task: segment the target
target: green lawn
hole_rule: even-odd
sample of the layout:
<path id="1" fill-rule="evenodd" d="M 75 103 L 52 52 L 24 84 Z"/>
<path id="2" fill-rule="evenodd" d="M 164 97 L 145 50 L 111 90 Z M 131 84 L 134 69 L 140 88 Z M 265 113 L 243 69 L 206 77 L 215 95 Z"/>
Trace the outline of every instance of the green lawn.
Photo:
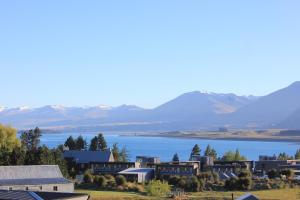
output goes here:
<path id="1" fill-rule="evenodd" d="M 87 193 L 91 195 L 91 200 L 128 200 L 156 200 L 153 198 L 141 195 L 135 193 L 123 192 L 98 191 L 92 190 L 76 190 L 76 192 Z M 300 189 L 299 188 L 295 189 L 288 189 L 274 190 L 270 190 L 251 192 L 262 200 L 300 200 Z M 231 200 L 231 196 L 232 192 L 201 192 L 197 193 L 189 193 L 186 199 L 197 200 Z M 246 193 L 244 192 L 234 192 L 234 197 L 236 198 Z"/>

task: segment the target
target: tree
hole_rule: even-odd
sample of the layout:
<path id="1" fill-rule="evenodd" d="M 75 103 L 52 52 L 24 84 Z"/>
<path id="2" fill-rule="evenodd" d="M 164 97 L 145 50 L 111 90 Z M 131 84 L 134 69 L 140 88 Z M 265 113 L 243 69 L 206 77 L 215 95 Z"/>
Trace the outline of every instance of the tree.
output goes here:
<path id="1" fill-rule="evenodd" d="M 170 185 L 166 182 L 162 182 L 158 180 L 152 180 L 154 181 L 150 181 L 148 185 L 146 187 L 146 191 L 149 196 L 159 197 L 163 197 L 167 196 L 167 195 L 170 191 Z"/>
<path id="2" fill-rule="evenodd" d="M 217 158 L 217 154 L 215 150 L 216 149 L 214 149 L 210 147 L 212 146 L 208 145 L 205 151 L 204 155 L 206 156 L 213 157 L 215 161 Z"/>
<path id="3" fill-rule="evenodd" d="M 11 153 L 9 149 L 4 147 L 1 147 L 0 150 L 0 165 L 2 165 L 6 166 L 10 165 L 10 161 Z"/>
<path id="4" fill-rule="evenodd" d="M 129 152 L 125 146 L 124 146 L 119 153 L 119 161 L 122 162 L 128 162 L 129 160 Z"/>
<path id="5" fill-rule="evenodd" d="M 294 176 L 295 175 L 293 170 L 291 169 L 284 169 L 280 171 L 280 174 L 286 176 L 287 179 L 292 179 Z"/>
<path id="6" fill-rule="evenodd" d="M 35 150 L 39 147 L 40 143 L 41 132 L 39 128 L 37 127 L 34 129 L 32 129 L 28 131 L 24 131 L 21 135 L 21 141 L 22 147 L 23 147 L 27 150 Z"/>
<path id="7" fill-rule="evenodd" d="M 300 159 L 300 150 L 299 148 L 296 152 L 295 157 L 295 159 Z"/>
<path id="8" fill-rule="evenodd" d="M 277 159 L 280 160 L 285 161 L 286 160 L 290 160 L 294 158 L 291 156 L 290 156 L 284 152 L 279 154 Z"/>
<path id="9" fill-rule="evenodd" d="M 222 158 L 220 159 L 223 161 L 243 161 L 248 159 L 244 156 L 240 155 L 240 153 L 238 149 L 234 152 L 230 151 L 225 152 Z"/>
<path id="10" fill-rule="evenodd" d="M 18 138 L 17 137 L 17 133 L 16 129 L 12 128 L 13 127 L 5 126 L 0 124 L 0 148 L 5 148 L 9 151 L 11 151 L 15 148 L 20 146 L 20 142 Z"/>
<path id="11" fill-rule="evenodd" d="M 99 150 L 103 150 L 107 149 L 107 144 L 105 139 L 102 133 L 99 133 L 98 136 L 98 146 L 99 144 L 98 148 Z"/>
<path id="12" fill-rule="evenodd" d="M 107 181 L 105 177 L 104 176 L 100 176 L 94 179 L 96 180 L 94 182 L 101 188 L 105 188 L 107 184 Z"/>
<path id="13" fill-rule="evenodd" d="M 96 135 L 91 141 L 89 148 L 90 151 L 94 151 L 98 150 L 98 138 Z"/>
<path id="14" fill-rule="evenodd" d="M 119 157 L 119 150 L 118 145 L 116 142 L 114 145 L 113 143 L 112 153 L 115 161 L 119 161 L 120 157 L 119 159 L 120 155 Z"/>
<path id="15" fill-rule="evenodd" d="M 93 183 L 93 178 L 92 174 L 88 171 L 84 173 L 83 179 L 84 183 Z"/>
<path id="16" fill-rule="evenodd" d="M 197 143 L 193 148 L 191 154 L 191 156 L 200 155 L 201 151 L 199 146 L 198 145 Z"/>
<path id="17" fill-rule="evenodd" d="M 77 150 L 81 150 L 86 149 L 86 139 L 85 141 L 81 135 L 76 139 L 76 148 Z"/>
<path id="18" fill-rule="evenodd" d="M 18 148 L 13 149 L 12 154 L 11 152 L 10 163 L 12 165 L 24 165 L 25 161 L 25 159 L 26 153 L 24 149 L 20 147 L 16 147 Z"/>
<path id="19" fill-rule="evenodd" d="M 172 159 L 173 162 L 179 162 L 179 157 L 177 153 L 175 154 L 174 155 Z"/>
<path id="20" fill-rule="evenodd" d="M 76 150 L 76 143 L 72 136 L 69 136 L 66 141 L 64 145 L 70 149 L 68 150 Z"/>
<path id="21" fill-rule="evenodd" d="M 269 171 L 268 172 L 267 174 L 269 179 L 275 179 L 278 175 L 276 170 L 274 169 L 273 169 Z"/>

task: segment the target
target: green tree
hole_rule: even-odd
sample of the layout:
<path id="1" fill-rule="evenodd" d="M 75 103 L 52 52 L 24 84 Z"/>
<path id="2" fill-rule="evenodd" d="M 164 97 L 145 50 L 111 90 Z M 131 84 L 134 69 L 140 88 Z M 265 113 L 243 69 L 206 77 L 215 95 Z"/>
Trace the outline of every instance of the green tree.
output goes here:
<path id="1" fill-rule="evenodd" d="M 299 148 L 296 152 L 295 157 L 295 159 L 300 159 L 300 150 Z"/>
<path id="2" fill-rule="evenodd" d="M 84 183 L 93 183 L 93 178 L 92 174 L 88 171 L 84 173 L 83 178 Z"/>
<path id="3" fill-rule="evenodd" d="M 103 176 L 98 176 L 100 177 L 96 178 L 95 183 L 101 188 L 105 188 L 107 184 L 107 181 L 105 177 Z"/>
<path id="4" fill-rule="evenodd" d="M 241 155 L 238 149 L 234 152 L 230 151 L 225 152 L 222 158 L 220 159 L 223 161 L 244 161 L 248 159 L 246 157 Z"/>
<path id="5" fill-rule="evenodd" d="M 75 142 L 76 142 L 76 148 L 77 150 L 81 150 L 86 149 L 86 139 L 85 141 L 81 135 L 79 136 L 78 137 Z"/>
<path id="6" fill-rule="evenodd" d="M 280 160 L 285 161 L 286 160 L 290 160 L 294 158 L 291 156 L 290 156 L 284 152 L 279 154 L 277 159 Z"/>
<path id="7" fill-rule="evenodd" d="M 96 135 L 94 138 L 93 137 L 90 143 L 89 148 L 90 151 L 94 151 L 98 150 L 98 138 Z"/>
<path id="8" fill-rule="evenodd" d="M 102 133 L 99 133 L 98 136 L 98 148 L 99 150 L 103 150 L 107 149 L 107 144 L 105 139 Z"/>
<path id="9" fill-rule="evenodd" d="M 150 181 L 148 185 L 146 187 L 146 191 L 149 196 L 160 197 L 166 197 L 167 195 L 170 191 L 170 185 L 166 182 L 162 182 L 158 180 L 152 180 L 154 181 Z"/>
<path id="10" fill-rule="evenodd" d="M 172 159 L 173 162 L 179 162 L 179 157 L 177 153 L 175 154 L 174 155 Z"/>
<path id="11" fill-rule="evenodd" d="M 39 128 L 37 127 L 34 129 L 32 129 L 28 131 L 24 131 L 21 135 L 21 141 L 22 147 L 26 149 L 27 150 L 35 150 L 39 147 L 40 143 L 41 132 Z"/>
<path id="12" fill-rule="evenodd" d="M 129 152 L 125 146 L 124 146 L 119 153 L 119 161 L 122 162 L 128 162 L 129 160 Z"/>
<path id="13" fill-rule="evenodd" d="M 292 179 L 294 176 L 295 175 L 293 170 L 291 169 L 284 169 L 280 171 L 280 174 L 286 176 L 287 179 Z"/>
<path id="14" fill-rule="evenodd" d="M 17 148 L 13 149 L 12 154 L 11 152 L 10 163 L 12 165 L 24 165 L 25 161 L 25 159 L 26 153 L 24 149 L 20 147 L 15 147 Z"/>
<path id="15" fill-rule="evenodd" d="M 65 142 L 65 144 L 64 145 L 70 149 L 68 150 L 76 150 L 76 143 L 73 137 L 71 136 L 69 136 Z"/>
<path id="16" fill-rule="evenodd" d="M 217 154 L 215 150 L 216 149 L 214 149 L 210 147 L 212 146 L 208 145 L 205 151 L 204 155 L 206 156 L 213 157 L 215 161 L 217 158 Z"/>
<path id="17" fill-rule="evenodd" d="M 0 165 L 6 166 L 10 165 L 11 157 L 10 159 L 11 155 L 11 152 L 8 148 L 2 147 L 0 149 Z"/>
<path id="18" fill-rule="evenodd" d="M 13 127 L 5 126 L 0 124 L 0 148 L 5 148 L 9 151 L 11 151 L 15 148 L 20 146 L 20 142 L 18 138 L 17 137 L 17 133 L 16 129 L 12 128 Z"/>
<path id="19" fill-rule="evenodd" d="M 200 155 L 201 151 L 200 147 L 199 147 L 197 143 L 193 148 L 191 154 L 193 156 L 195 156 Z"/>

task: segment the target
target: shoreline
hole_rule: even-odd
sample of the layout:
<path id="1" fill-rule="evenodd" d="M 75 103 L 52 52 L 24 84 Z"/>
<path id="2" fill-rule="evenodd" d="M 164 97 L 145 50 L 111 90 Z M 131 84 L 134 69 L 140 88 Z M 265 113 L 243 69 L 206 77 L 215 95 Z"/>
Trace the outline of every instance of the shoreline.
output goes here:
<path id="1" fill-rule="evenodd" d="M 266 142 L 289 142 L 293 143 L 300 144 L 300 138 L 261 138 L 239 137 L 218 137 L 200 136 L 184 136 L 166 135 L 132 135 L 133 137 L 137 136 L 146 137 L 163 137 L 167 138 L 188 139 L 197 139 L 214 140 L 233 141 L 249 141 Z"/>

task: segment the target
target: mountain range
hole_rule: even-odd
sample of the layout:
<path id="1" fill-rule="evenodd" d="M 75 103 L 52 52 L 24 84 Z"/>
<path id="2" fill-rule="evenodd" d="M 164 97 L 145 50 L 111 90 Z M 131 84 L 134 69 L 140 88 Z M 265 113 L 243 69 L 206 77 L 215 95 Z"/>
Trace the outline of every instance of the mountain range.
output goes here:
<path id="1" fill-rule="evenodd" d="M 146 109 L 132 105 L 123 105 L 115 107 L 106 106 L 82 107 L 70 107 L 51 105 L 38 108 L 21 107 L 17 108 L 10 108 L 0 107 L 0 123 L 11 125 L 20 129 L 25 128 L 30 128 L 36 126 L 47 128 L 95 128 L 103 130 L 142 131 L 157 131 L 190 130 L 213 129 L 220 127 L 245 128 L 269 128 L 300 129 L 300 82 L 295 82 L 289 86 L 262 97 L 250 96 L 240 96 L 233 94 L 225 94 L 202 92 L 197 91 L 186 93 L 155 108 L 151 109 Z"/>

